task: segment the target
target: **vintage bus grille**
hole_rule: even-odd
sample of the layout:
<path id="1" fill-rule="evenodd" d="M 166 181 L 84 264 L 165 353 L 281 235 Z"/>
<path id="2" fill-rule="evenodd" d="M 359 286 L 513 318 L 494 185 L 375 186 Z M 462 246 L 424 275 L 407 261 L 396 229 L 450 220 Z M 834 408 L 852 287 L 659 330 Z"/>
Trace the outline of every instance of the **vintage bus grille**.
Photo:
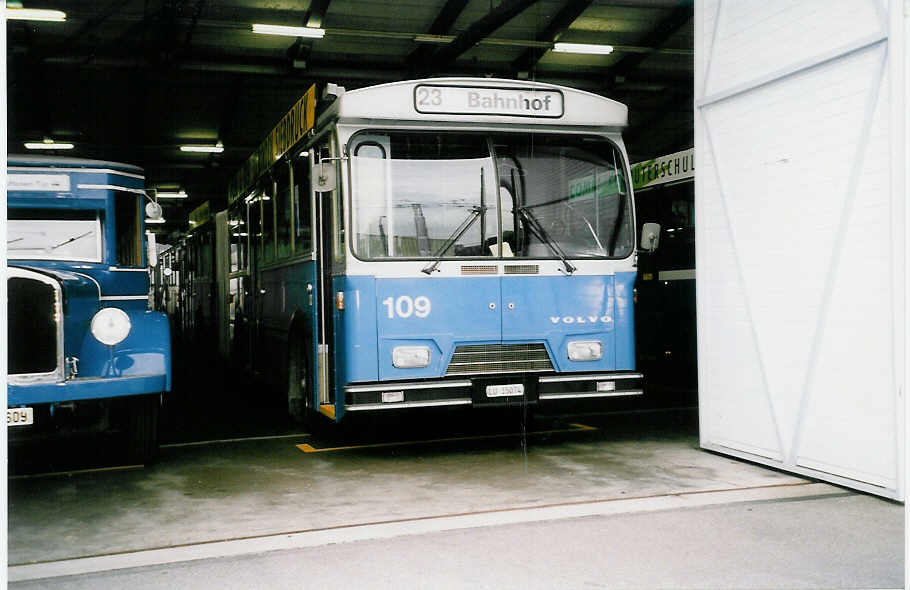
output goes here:
<path id="1" fill-rule="evenodd" d="M 8 371 L 10 375 L 45 373 L 54 372 L 57 368 L 57 359 L 56 290 L 52 285 L 33 279 L 11 276 L 8 280 Z"/>
<path id="2" fill-rule="evenodd" d="M 446 372 L 446 376 L 461 375 L 551 371 L 553 367 L 546 349 L 542 342 L 532 344 L 501 344 L 479 345 L 463 345 L 457 347 Z"/>

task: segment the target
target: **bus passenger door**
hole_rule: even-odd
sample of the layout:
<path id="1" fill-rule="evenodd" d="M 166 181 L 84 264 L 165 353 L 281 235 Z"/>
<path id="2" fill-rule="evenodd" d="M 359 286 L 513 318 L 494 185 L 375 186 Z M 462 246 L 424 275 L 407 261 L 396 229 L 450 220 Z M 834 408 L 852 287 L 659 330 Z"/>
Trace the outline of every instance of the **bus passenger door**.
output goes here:
<path id="1" fill-rule="evenodd" d="M 252 292 L 250 261 L 250 240 L 249 205 L 241 198 L 229 207 L 228 216 L 228 235 L 230 247 L 228 255 L 228 317 L 227 336 L 229 344 L 229 358 L 238 366 L 250 369 L 251 337 L 250 329 Z"/>
<path id="2" fill-rule="evenodd" d="M 260 272 L 262 247 L 261 206 L 261 196 L 257 191 L 248 204 L 249 246 L 249 273 L 244 279 L 244 288 L 247 298 L 244 304 L 246 309 L 247 353 L 247 361 L 250 368 L 255 370 L 258 364 L 255 352 L 258 339 L 261 309 L 260 296 L 261 282 Z"/>
<path id="3" fill-rule="evenodd" d="M 317 271 L 316 354 L 313 365 L 314 385 L 316 389 L 319 412 L 335 418 L 335 400 L 332 394 L 335 374 L 335 336 L 336 290 L 334 286 L 334 276 L 341 273 L 344 259 L 343 217 L 340 188 L 331 191 L 315 193 Z M 315 157 L 311 160 L 314 165 L 323 160 L 337 157 L 332 134 L 315 148 Z M 316 172 L 311 175 L 315 182 Z M 340 167 L 335 165 L 336 174 Z"/>

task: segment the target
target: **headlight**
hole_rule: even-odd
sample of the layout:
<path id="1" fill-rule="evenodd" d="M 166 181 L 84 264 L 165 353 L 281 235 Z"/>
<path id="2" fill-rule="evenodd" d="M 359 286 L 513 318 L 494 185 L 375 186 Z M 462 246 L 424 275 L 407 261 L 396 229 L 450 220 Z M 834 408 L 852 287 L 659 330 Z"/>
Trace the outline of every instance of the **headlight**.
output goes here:
<path id="1" fill-rule="evenodd" d="M 603 357 L 602 343 L 599 341 L 574 341 L 568 343 L 568 355 L 570 360 L 575 361 L 590 361 L 599 360 Z"/>
<path id="2" fill-rule="evenodd" d="M 116 345 L 124 340 L 128 335 L 131 329 L 131 323 L 127 314 L 122 310 L 118 308 L 109 307 L 100 309 L 91 320 L 91 333 L 100 343 L 110 346 Z"/>
<path id="3" fill-rule="evenodd" d="M 393 365 L 397 368 L 419 368 L 428 366 L 430 362 L 430 351 L 428 347 L 424 346 L 400 346 L 394 348 L 392 353 L 393 359 Z"/>

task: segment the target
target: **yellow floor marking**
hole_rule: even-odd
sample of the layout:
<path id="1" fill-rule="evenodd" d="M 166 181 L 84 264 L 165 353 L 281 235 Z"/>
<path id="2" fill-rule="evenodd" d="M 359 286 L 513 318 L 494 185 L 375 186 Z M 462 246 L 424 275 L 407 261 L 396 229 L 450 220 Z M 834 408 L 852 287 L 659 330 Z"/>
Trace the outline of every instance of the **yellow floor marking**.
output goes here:
<path id="1" fill-rule="evenodd" d="M 335 418 L 335 407 L 329 404 L 319 405 L 319 412 L 325 415 L 334 420 Z"/>
<path id="2" fill-rule="evenodd" d="M 450 442 L 517 437 L 525 433 L 503 433 L 497 434 L 432 439 L 413 441 L 402 441 L 394 442 L 321 448 L 317 448 L 307 443 L 299 444 L 295 447 L 306 453 L 312 453 L 360 449 L 413 445 L 446 442 Z M 571 428 L 528 432 L 527 435 L 536 435 L 590 431 L 598 430 L 597 428 L 581 424 L 570 424 Z"/>
<path id="3" fill-rule="evenodd" d="M 293 434 L 260 436 L 224 439 L 219 439 L 200 441 L 195 441 L 180 443 L 172 443 L 159 445 L 161 449 L 170 448 L 176 448 L 202 446 L 210 445 L 242 442 L 261 441 L 274 440 L 288 438 L 306 438 L 312 435 L 305 433 L 295 433 Z"/>

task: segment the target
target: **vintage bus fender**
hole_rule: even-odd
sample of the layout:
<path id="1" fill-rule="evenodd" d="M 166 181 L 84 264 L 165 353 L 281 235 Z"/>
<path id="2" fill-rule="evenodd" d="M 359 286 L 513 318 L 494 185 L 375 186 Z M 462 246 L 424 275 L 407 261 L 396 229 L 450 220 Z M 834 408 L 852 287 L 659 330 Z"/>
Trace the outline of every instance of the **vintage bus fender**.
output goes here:
<path id="1" fill-rule="evenodd" d="M 171 371 L 172 357 L 169 321 L 165 313 L 154 311 L 127 311 L 132 326 L 129 334 L 125 340 L 115 346 L 107 346 L 96 340 L 90 333 L 86 333 L 79 353 L 79 375 L 87 377 L 91 376 L 103 378 L 140 376 L 164 376 L 164 391 L 170 391 L 172 378 Z M 112 391 L 112 396 L 118 395 Z"/>

